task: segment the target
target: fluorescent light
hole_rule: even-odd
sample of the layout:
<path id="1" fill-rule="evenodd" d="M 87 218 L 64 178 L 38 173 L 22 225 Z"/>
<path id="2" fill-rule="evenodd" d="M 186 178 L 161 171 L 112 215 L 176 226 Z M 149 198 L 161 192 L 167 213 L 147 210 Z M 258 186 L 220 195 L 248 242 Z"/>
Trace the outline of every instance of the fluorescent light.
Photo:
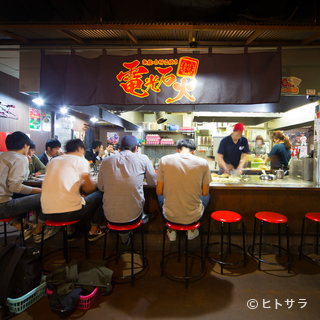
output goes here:
<path id="1" fill-rule="evenodd" d="M 36 98 L 31 101 L 40 106 L 41 106 L 45 103 L 44 102 L 42 98 Z"/>
<path id="2" fill-rule="evenodd" d="M 64 105 L 61 109 L 60 107 L 60 111 L 62 114 L 66 114 L 68 111 L 68 110 Z"/>
<path id="3" fill-rule="evenodd" d="M 91 122 L 95 123 L 99 120 L 95 117 L 92 117 L 90 120 Z"/>

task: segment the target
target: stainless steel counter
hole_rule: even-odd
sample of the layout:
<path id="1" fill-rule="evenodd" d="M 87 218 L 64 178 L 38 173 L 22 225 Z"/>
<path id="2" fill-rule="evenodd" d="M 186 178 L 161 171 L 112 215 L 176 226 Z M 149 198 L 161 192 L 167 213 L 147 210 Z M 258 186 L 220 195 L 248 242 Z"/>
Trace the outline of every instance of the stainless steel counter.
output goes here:
<path id="1" fill-rule="evenodd" d="M 211 182 L 210 187 L 228 186 L 229 187 L 265 187 L 294 188 L 319 188 L 315 182 L 309 181 L 304 180 L 294 179 L 289 176 L 285 176 L 284 179 L 270 180 L 260 180 L 258 175 L 250 175 L 245 177 L 249 179 L 248 181 L 241 181 L 238 183 L 231 182 L 231 183 L 227 182 L 223 183 L 217 182 Z"/>

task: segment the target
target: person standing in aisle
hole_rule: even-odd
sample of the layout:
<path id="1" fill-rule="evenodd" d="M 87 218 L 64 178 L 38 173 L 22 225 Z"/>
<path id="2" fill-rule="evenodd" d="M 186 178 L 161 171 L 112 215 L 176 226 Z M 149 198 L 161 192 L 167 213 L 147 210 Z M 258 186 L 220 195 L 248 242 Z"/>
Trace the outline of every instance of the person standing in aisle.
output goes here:
<path id="1" fill-rule="evenodd" d="M 240 175 L 246 162 L 246 159 L 249 152 L 249 147 L 248 142 L 246 138 L 242 136 L 245 127 L 243 123 L 238 123 L 234 126 L 232 134 L 222 139 L 220 142 L 217 155 L 217 160 L 220 166 L 219 175 L 224 173 L 229 175 L 231 170 L 236 169 Z"/>

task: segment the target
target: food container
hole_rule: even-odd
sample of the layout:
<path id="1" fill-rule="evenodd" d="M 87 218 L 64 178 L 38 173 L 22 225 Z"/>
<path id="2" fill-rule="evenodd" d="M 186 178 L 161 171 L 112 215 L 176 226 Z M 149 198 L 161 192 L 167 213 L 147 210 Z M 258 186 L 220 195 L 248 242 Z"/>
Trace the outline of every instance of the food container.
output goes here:
<path id="1" fill-rule="evenodd" d="M 284 178 L 284 174 L 285 174 L 284 170 L 280 169 L 276 170 L 275 169 L 275 174 L 277 179 L 283 179 Z"/>

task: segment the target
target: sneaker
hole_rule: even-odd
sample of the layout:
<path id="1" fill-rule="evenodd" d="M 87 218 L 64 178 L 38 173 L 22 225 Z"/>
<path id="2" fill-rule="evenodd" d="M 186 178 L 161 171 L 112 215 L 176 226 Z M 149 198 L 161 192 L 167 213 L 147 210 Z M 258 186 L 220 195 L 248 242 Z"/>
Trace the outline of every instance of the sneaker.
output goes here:
<path id="1" fill-rule="evenodd" d="M 119 233 L 119 235 L 121 239 L 122 244 L 125 245 L 129 245 L 130 243 L 130 235 L 129 237 L 130 233 L 128 232 L 124 233 Z"/>
<path id="2" fill-rule="evenodd" d="M 167 230 L 167 235 L 170 241 L 176 241 L 176 231 L 172 230 L 172 231 Z"/>
<path id="3" fill-rule="evenodd" d="M 31 224 L 29 224 L 25 226 L 24 227 L 24 240 L 26 240 L 30 238 L 32 236 L 34 228 L 35 228 L 35 225 L 30 223 Z M 21 234 L 21 231 L 20 232 Z"/>
<path id="4" fill-rule="evenodd" d="M 144 225 L 145 224 L 149 222 L 151 222 L 155 220 L 158 214 L 158 211 L 154 211 L 148 214 L 143 213 L 142 215 L 142 219 Z"/>
<path id="5" fill-rule="evenodd" d="M 199 230 L 197 229 L 193 229 L 195 230 L 188 230 L 187 232 L 188 240 L 192 240 L 196 238 L 199 234 Z"/>
<path id="6" fill-rule="evenodd" d="M 45 240 L 51 237 L 60 231 L 61 227 L 46 227 L 44 231 L 44 240 Z M 33 235 L 35 243 L 40 243 L 41 241 L 42 234 L 41 233 L 39 234 L 33 233 Z"/>
<path id="7" fill-rule="evenodd" d="M 93 234 L 89 231 L 89 235 L 88 240 L 91 241 L 95 241 L 102 237 L 103 235 L 104 237 L 105 232 L 106 231 L 99 228 L 99 230 L 97 232 Z"/>

